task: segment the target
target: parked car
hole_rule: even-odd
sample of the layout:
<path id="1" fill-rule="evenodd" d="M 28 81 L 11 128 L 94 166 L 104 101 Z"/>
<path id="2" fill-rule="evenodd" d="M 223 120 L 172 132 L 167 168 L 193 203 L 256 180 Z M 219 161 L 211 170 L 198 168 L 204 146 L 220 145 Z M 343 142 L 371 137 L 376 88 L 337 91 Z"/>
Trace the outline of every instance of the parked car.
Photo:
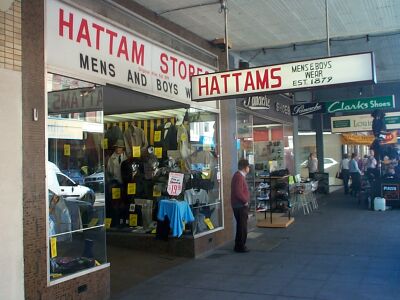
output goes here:
<path id="1" fill-rule="evenodd" d="M 104 172 L 96 172 L 92 174 L 86 177 L 85 176 L 84 182 L 86 186 L 91 188 L 95 193 L 104 193 Z"/>
<path id="2" fill-rule="evenodd" d="M 335 159 L 331 158 L 324 158 L 324 169 L 326 170 L 332 167 L 333 166 L 338 164 L 338 163 Z M 306 168 L 308 163 L 308 160 L 306 160 L 300 165 L 304 168 Z"/>
<path id="3" fill-rule="evenodd" d="M 67 170 L 61 170 L 62 173 L 66 175 L 70 178 L 76 183 L 80 185 L 84 185 L 84 177 L 79 169 L 71 169 Z"/>
<path id="4" fill-rule="evenodd" d="M 60 195 L 67 201 L 81 201 L 86 202 L 92 206 L 95 201 L 95 195 L 94 191 L 90 188 L 86 186 L 80 185 L 73 180 L 65 174 L 61 172 L 59 168 L 52 162 L 48 162 L 48 166 L 47 170 L 49 178 L 53 178 L 55 173 L 59 185 Z"/>

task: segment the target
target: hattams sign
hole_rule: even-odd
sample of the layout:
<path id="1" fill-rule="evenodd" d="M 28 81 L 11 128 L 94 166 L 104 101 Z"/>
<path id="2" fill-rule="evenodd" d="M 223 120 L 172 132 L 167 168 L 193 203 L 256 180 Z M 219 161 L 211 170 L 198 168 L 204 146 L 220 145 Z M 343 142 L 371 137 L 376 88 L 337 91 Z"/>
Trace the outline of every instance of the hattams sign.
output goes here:
<path id="1" fill-rule="evenodd" d="M 191 100 L 190 78 L 194 75 L 212 72 L 212 69 L 195 61 L 166 48 L 157 45 L 137 35 L 61 2 L 47 0 L 46 61 L 49 71 L 67 75 L 101 84 L 112 84 L 170 99 L 180 100 L 186 102 Z"/>
<path id="2" fill-rule="evenodd" d="M 333 57 L 312 60 L 292 63 L 225 72 L 201 75 L 195 75 L 192 79 L 192 84 L 193 100 L 200 101 L 215 99 L 230 98 L 248 94 L 273 93 L 342 84 L 353 82 L 375 82 L 375 69 L 373 55 L 372 53 L 361 53 L 361 54 Z"/>

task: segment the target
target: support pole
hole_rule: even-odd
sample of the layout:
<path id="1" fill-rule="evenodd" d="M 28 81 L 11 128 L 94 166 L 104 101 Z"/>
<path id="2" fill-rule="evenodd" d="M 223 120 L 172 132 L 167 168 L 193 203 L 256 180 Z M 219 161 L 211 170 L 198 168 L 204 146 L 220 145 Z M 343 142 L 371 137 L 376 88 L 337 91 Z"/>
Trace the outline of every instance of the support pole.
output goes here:
<path id="1" fill-rule="evenodd" d="M 221 10 L 224 10 L 225 29 L 225 39 L 224 37 L 225 42 L 225 46 L 226 62 L 226 70 L 229 70 L 229 55 L 228 30 L 228 15 L 227 0 L 221 0 Z"/>
<path id="2" fill-rule="evenodd" d="M 325 0 L 325 10 L 326 16 L 325 14 L 326 20 L 326 28 L 327 46 L 327 56 L 329 57 L 331 56 L 330 45 L 330 38 L 329 25 L 329 21 L 328 0 Z"/>

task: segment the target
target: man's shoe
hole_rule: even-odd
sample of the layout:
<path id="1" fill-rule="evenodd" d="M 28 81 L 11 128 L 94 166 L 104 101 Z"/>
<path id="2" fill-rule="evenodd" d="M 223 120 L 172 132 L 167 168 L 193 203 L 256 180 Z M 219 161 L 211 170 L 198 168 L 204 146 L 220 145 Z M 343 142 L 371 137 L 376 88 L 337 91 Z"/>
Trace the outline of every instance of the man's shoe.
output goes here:
<path id="1" fill-rule="evenodd" d="M 247 247 L 241 248 L 236 248 L 235 246 L 234 251 L 240 253 L 245 253 L 250 251 Z"/>

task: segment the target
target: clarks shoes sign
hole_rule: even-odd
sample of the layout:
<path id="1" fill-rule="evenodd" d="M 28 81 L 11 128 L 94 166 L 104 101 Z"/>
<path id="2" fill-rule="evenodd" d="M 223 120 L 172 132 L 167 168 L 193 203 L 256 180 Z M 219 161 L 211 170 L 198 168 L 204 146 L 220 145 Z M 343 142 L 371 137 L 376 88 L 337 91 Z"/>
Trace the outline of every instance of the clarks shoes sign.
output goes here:
<path id="1" fill-rule="evenodd" d="M 328 102 L 325 103 L 326 107 L 326 112 L 328 113 L 343 112 L 347 112 L 361 110 L 387 109 L 394 108 L 395 106 L 395 102 L 394 95 L 390 96 L 386 96 L 367 98 L 353 99 L 349 99 L 340 101 Z"/>
<path id="2" fill-rule="evenodd" d="M 394 95 L 390 96 L 373 97 L 367 98 L 349 99 L 345 99 L 337 101 L 324 102 L 308 103 L 301 104 L 291 105 L 291 112 L 292 116 L 306 115 L 308 114 L 323 113 L 349 112 L 363 110 L 368 110 L 372 111 L 376 109 L 388 109 L 395 108 L 395 100 Z"/>

